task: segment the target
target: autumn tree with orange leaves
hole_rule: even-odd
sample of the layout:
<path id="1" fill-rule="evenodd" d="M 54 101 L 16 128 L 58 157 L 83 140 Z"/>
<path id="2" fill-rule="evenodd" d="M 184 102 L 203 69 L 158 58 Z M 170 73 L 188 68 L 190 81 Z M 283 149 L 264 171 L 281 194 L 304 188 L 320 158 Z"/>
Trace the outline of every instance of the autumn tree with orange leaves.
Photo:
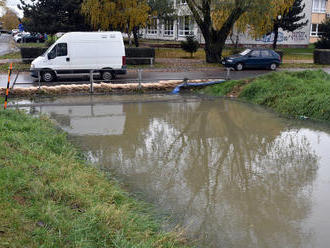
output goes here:
<path id="1" fill-rule="evenodd" d="M 118 30 L 127 33 L 130 39 L 132 33 L 135 37 L 135 41 L 137 41 L 137 32 L 138 28 L 146 26 L 149 15 L 150 8 L 146 0 L 106 0 L 102 1 L 96 0 L 84 0 L 82 6 L 82 12 L 86 17 L 89 22 L 94 28 L 104 30 Z"/>

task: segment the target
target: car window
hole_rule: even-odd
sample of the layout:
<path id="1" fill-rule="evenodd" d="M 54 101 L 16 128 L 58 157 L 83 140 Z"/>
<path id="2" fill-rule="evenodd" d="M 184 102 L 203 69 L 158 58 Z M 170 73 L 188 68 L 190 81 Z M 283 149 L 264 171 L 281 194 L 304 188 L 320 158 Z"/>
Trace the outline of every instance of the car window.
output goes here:
<path id="1" fill-rule="evenodd" d="M 248 49 L 244 50 L 244 51 L 239 54 L 243 56 L 244 56 L 248 54 L 251 50 L 249 49 Z"/>
<path id="2" fill-rule="evenodd" d="M 271 56 L 270 52 L 267 50 L 262 50 L 261 53 L 262 58 L 263 57 L 267 57 Z"/>
<path id="3" fill-rule="evenodd" d="M 56 55 L 59 56 L 67 56 L 67 43 L 60 43 L 58 44 L 57 45 L 57 51 Z"/>
<path id="4" fill-rule="evenodd" d="M 259 50 L 255 50 L 251 52 L 250 55 L 250 56 L 255 57 L 261 56 L 260 55 L 260 51 Z"/>
<path id="5" fill-rule="evenodd" d="M 56 58 L 54 57 L 67 56 L 67 43 L 58 43 L 48 54 L 48 56 L 51 60 L 52 59 Z"/>

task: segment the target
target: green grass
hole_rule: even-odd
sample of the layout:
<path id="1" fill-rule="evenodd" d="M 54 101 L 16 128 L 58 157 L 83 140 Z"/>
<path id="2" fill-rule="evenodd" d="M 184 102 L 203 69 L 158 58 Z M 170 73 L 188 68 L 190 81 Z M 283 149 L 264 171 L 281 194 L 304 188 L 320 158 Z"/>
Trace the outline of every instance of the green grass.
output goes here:
<path id="1" fill-rule="evenodd" d="M 291 61 L 292 60 L 312 60 L 313 58 L 313 48 L 286 48 L 282 49 L 278 49 L 284 52 L 284 62 L 287 60 Z M 190 54 L 184 51 L 180 48 L 155 48 L 156 54 L 156 58 L 184 58 L 191 59 Z M 194 55 L 192 59 L 205 59 L 205 52 L 203 48 L 200 48 Z M 234 53 L 235 50 L 232 48 L 224 48 L 222 56 L 228 56 Z M 244 48 L 241 49 L 244 50 Z"/>
<path id="2" fill-rule="evenodd" d="M 46 42 L 42 43 L 16 43 L 16 44 L 18 48 L 23 47 L 38 47 L 43 48 L 47 47 L 47 46 Z"/>
<path id="3" fill-rule="evenodd" d="M 19 52 L 12 52 L 14 53 L 5 54 L 7 55 L 0 56 L 0 59 L 20 59 L 21 57 L 21 53 Z"/>
<path id="4" fill-rule="evenodd" d="M 109 175 L 106 175 L 95 168 L 86 164 L 81 156 L 67 140 L 66 134 L 55 129 L 50 121 L 46 117 L 34 118 L 21 112 L 12 110 L 0 110 L 0 218 L 0 247 L 116 247 L 120 248 L 139 247 L 185 247 L 183 240 L 178 233 L 165 233 L 160 230 L 160 223 L 150 215 L 151 210 L 149 206 L 135 200 L 120 188 Z"/>
<path id="5" fill-rule="evenodd" d="M 29 63 L 25 63 L 19 62 L 17 63 L 13 63 L 13 73 L 16 73 L 18 71 L 29 71 L 30 69 L 30 65 Z M 0 64 L 0 73 L 7 73 L 8 71 L 8 69 L 10 65 L 9 63 L 3 63 L 5 64 Z"/>
<path id="6" fill-rule="evenodd" d="M 321 70 L 313 71 L 307 70 L 300 72 L 277 72 L 255 78 L 248 83 L 245 81 L 232 81 L 219 85 L 207 87 L 201 91 L 205 93 L 220 96 L 224 96 L 231 92 L 236 87 L 244 85 L 240 90 L 239 98 L 250 102 L 268 107 L 283 115 L 295 117 L 305 116 L 314 119 L 330 121 L 330 75 Z"/>

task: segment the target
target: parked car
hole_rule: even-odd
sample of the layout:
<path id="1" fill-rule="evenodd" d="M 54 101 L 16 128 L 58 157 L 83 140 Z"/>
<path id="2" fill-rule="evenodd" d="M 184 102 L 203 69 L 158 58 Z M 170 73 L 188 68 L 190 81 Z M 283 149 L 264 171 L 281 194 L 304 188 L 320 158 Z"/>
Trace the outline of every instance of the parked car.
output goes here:
<path id="1" fill-rule="evenodd" d="M 13 29 L 11 32 L 12 36 L 15 36 L 18 32 L 19 34 L 19 30 L 17 29 Z"/>
<path id="2" fill-rule="evenodd" d="M 40 72 L 41 79 L 46 82 L 54 81 L 59 77 L 73 77 L 77 75 L 81 76 L 90 75 L 91 71 L 100 76 L 105 81 L 110 81 L 118 74 L 126 74 L 126 64 L 125 49 L 121 32 L 71 32 L 65 34 L 60 38 L 41 56 L 35 59 L 31 64 L 31 75 L 34 77 L 38 77 Z"/>
<path id="3" fill-rule="evenodd" d="M 16 39 L 16 42 L 19 43 L 22 41 L 25 43 L 38 42 L 36 43 L 42 42 L 46 41 L 45 40 L 43 35 L 39 34 L 25 34 Z"/>
<path id="4" fill-rule="evenodd" d="M 281 58 L 279 54 L 278 54 L 274 51 L 270 49 L 247 49 L 242 52 L 238 54 L 232 55 L 228 57 L 226 57 L 222 60 L 222 64 L 227 67 L 233 67 L 235 70 L 240 71 L 247 68 L 267 68 L 271 70 L 276 70 L 277 68 L 281 63 Z"/>
<path id="5" fill-rule="evenodd" d="M 22 36 L 28 35 L 31 33 L 27 32 L 19 32 L 15 35 L 14 36 L 13 38 L 15 42 L 19 42 L 17 41 L 20 40 Z"/>

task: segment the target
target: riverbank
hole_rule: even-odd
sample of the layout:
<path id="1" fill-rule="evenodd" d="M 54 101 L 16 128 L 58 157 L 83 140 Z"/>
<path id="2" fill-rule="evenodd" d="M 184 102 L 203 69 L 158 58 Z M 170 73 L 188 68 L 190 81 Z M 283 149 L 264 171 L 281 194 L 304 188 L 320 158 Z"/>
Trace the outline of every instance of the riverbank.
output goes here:
<path id="1" fill-rule="evenodd" d="M 55 129 L 52 123 L 46 117 L 34 118 L 21 112 L 9 110 L 0 110 L 0 144 L 2 148 L 0 154 L 0 247 L 128 247 L 185 247 L 184 240 L 179 233 L 165 233 L 160 230 L 160 223 L 151 216 L 151 207 L 135 200 L 127 193 L 123 191 L 111 177 L 86 164 L 83 158 L 67 140 L 66 134 Z"/>
<path id="2" fill-rule="evenodd" d="M 202 93 L 217 96 L 235 97 L 253 103 L 268 107 L 281 114 L 292 117 L 301 118 L 309 118 L 330 121 L 330 75 L 322 70 L 313 71 L 307 70 L 298 72 L 276 72 L 251 79 L 234 81 L 229 81 L 219 85 L 211 86 L 201 90 Z"/>

